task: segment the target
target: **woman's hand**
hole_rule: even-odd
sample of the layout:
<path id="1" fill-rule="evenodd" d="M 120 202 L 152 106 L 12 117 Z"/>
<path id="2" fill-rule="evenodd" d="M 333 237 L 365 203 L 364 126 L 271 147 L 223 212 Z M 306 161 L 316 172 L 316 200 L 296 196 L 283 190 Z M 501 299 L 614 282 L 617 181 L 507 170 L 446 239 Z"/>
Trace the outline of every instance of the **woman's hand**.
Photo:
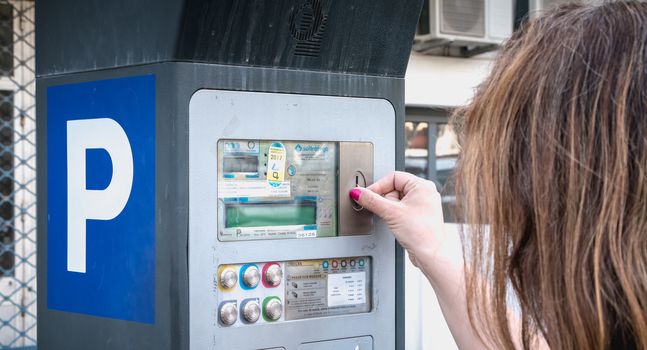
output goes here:
<path id="1" fill-rule="evenodd" d="M 367 188 L 357 188 L 350 191 L 350 197 L 364 207 L 382 218 L 400 243 L 408 251 L 412 262 L 426 275 L 434 289 L 440 305 L 449 327 L 460 349 L 483 349 L 488 348 L 470 327 L 465 326 L 470 324 L 465 301 L 464 271 L 461 242 L 458 234 L 445 229 L 440 196 L 434 183 L 403 172 L 395 172 L 381 179 Z"/>
<path id="2" fill-rule="evenodd" d="M 371 211 L 383 219 L 396 238 L 407 251 L 413 264 L 422 269 L 416 256 L 434 259 L 445 237 L 444 222 L 440 195 L 434 183 L 404 172 L 393 172 L 366 188 L 356 188 L 350 191 L 349 196 L 366 209 Z"/>

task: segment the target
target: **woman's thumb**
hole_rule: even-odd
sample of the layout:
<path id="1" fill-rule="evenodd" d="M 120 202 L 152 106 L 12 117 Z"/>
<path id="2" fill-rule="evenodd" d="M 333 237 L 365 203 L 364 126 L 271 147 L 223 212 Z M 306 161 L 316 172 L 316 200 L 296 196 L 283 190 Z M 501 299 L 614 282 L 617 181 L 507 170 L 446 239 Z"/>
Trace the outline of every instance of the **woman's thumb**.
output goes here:
<path id="1" fill-rule="evenodd" d="M 349 192 L 350 198 L 356 202 L 364 208 L 370 211 L 383 218 L 392 208 L 396 203 L 385 198 L 374 192 L 369 189 L 360 187 L 356 187 Z"/>

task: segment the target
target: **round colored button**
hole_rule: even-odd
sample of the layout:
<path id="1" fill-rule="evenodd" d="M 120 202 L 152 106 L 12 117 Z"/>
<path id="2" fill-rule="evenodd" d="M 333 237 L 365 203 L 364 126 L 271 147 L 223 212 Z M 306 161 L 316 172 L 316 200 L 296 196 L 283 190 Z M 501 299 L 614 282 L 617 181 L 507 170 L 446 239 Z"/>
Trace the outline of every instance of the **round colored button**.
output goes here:
<path id="1" fill-rule="evenodd" d="M 365 263 L 364 259 L 360 259 L 359 262 L 359 266 L 362 267 L 366 264 Z"/>
<path id="2" fill-rule="evenodd" d="M 259 271 L 257 267 L 252 265 L 253 266 L 249 266 L 244 270 L 243 275 L 243 283 L 249 288 L 254 288 L 259 284 L 261 276 Z"/>
<path id="3" fill-rule="evenodd" d="M 322 264 L 322 266 L 325 270 L 326 269 L 329 267 L 329 263 L 328 261 L 324 261 Z"/>
<path id="4" fill-rule="evenodd" d="M 353 267 L 356 265 L 356 261 L 353 259 L 354 260 L 350 260 L 350 266 Z"/>
<path id="5" fill-rule="evenodd" d="M 246 321 L 250 323 L 254 323 L 258 320 L 260 316 L 261 310 L 259 303 L 255 300 L 246 301 L 243 307 L 243 317 Z"/>
<path id="6" fill-rule="evenodd" d="M 237 319 L 238 312 L 236 304 L 232 302 L 229 302 L 222 305 L 219 312 L 220 321 L 225 325 L 229 326 L 234 324 Z"/>
<path id="7" fill-rule="evenodd" d="M 338 266 L 338 262 L 335 260 L 333 260 L 332 265 L 333 268 L 337 268 Z"/>
<path id="8" fill-rule="evenodd" d="M 238 279 L 236 272 L 231 268 L 225 268 L 221 273 L 219 277 L 220 277 L 220 283 L 221 287 L 225 289 L 229 289 L 233 288 L 236 284 Z"/>
<path id="9" fill-rule="evenodd" d="M 265 280 L 267 284 L 273 287 L 279 286 L 281 282 L 283 277 L 283 273 L 281 268 L 280 265 L 276 264 L 271 264 L 273 265 L 269 266 L 265 272 Z"/>
<path id="10" fill-rule="evenodd" d="M 276 299 L 271 299 L 265 306 L 265 316 L 270 320 L 274 321 L 279 320 L 282 314 L 282 304 L 280 300 Z"/>
<path id="11" fill-rule="evenodd" d="M 347 264 L 346 260 L 342 260 L 341 262 L 341 266 L 344 267 L 348 266 L 347 265 Z"/>

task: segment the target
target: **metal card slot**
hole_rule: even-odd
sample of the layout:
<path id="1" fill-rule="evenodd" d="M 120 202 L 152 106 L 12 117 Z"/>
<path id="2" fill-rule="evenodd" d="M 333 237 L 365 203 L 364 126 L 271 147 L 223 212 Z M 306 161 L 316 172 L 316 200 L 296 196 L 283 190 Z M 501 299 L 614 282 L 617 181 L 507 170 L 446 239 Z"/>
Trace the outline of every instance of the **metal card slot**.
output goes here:
<path id="1" fill-rule="evenodd" d="M 373 165 L 374 161 L 374 157 L 373 144 L 366 142 L 340 142 L 339 147 L 339 180 L 338 184 L 339 202 L 339 211 L 338 215 L 339 221 L 339 236 L 358 235 L 370 234 L 373 230 L 374 222 L 373 214 L 359 206 L 348 197 L 348 192 L 356 186 L 365 187 L 373 183 L 374 179 Z"/>
<path id="2" fill-rule="evenodd" d="M 362 337 L 358 337 L 342 339 L 322 341 L 318 342 L 304 343 L 299 346 L 298 350 L 319 350 L 338 349 L 361 350 L 373 350 L 373 338 L 370 336 L 364 336 Z"/>

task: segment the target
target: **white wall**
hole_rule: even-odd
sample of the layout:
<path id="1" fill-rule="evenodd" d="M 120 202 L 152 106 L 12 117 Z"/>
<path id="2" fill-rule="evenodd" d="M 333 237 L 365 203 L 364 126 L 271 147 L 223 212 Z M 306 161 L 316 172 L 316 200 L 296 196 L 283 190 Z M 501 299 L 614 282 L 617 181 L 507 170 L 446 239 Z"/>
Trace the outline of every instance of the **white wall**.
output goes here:
<path id="1" fill-rule="evenodd" d="M 491 53 L 468 59 L 430 56 L 412 53 L 410 59 L 405 82 L 405 101 L 408 106 L 443 107 L 455 107 L 466 103 L 471 99 L 478 84 L 483 81 L 488 73 L 495 54 Z M 407 258 L 405 272 L 405 311 L 406 315 L 405 334 L 406 349 L 435 350 L 439 349 L 446 350 L 457 349 L 456 345 L 444 319 L 433 290 L 426 279 L 417 268 L 412 265 Z M 458 234 L 456 225 L 448 224 L 446 229 L 454 231 Z"/>
<path id="2" fill-rule="evenodd" d="M 485 54 L 471 58 L 457 58 L 430 56 L 415 53 L 411 54 L 405 80 L 405 101 L 408 106 L 453 107 L 466 103 L 473 95 L 475 87 L 486 77 L 495 54 L 491 53 Z"/>
<path id="3" fill-rule="evenodd" d="M 433 350 L 437 349 L 448 350 L 458 349 L 446 323 L 433 289 L 426 278 L 419 269 L 412 265 L 407 256 L 405 270 L 405 349 Z M 458 225 L 454 224 L 446 224 L 446 229 L 450 232 L 458 233 Z"/>

